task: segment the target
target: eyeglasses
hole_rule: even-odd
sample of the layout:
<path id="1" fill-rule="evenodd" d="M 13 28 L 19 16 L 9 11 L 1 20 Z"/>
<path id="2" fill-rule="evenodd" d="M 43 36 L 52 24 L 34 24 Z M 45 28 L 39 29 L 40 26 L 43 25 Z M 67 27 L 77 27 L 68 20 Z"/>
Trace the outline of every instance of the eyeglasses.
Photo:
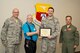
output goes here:
<path id="1" fill-rule="evenodd" d="M 18 12 L 12 12 L 15 13 L 20 13 Z"/>

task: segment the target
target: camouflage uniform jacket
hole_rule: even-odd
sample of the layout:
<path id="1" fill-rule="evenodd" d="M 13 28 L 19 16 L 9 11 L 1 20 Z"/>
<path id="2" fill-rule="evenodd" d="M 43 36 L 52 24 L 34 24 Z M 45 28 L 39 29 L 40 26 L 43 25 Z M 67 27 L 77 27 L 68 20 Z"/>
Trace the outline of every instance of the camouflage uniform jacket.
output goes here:
<path id="1" fill-rule="evenodd" d="M 53 16 L 51 19 L 48 19 L 48 17 L 42 19 L 41 26 L 41 28 L 51 28 L 52 30 L 52 38 L 56 38 L 58 36 L 56 35 L 60 35 L 58 33 L 60 30 L 59 22 L 58 19 Z"/>
<path id="2" fill-rule="evenodd" d="M 14 19 L 14 17 L 10 17 L 12 18 L 8 18 L 4 23 L 3 28 L 2 26 L 1 36 L 2 44 L 19 44 L 21 40 L 22 36 L 22 28 L 21 30 L 22 23 L 20 19 L 17 20 L 17 23 Z"/>

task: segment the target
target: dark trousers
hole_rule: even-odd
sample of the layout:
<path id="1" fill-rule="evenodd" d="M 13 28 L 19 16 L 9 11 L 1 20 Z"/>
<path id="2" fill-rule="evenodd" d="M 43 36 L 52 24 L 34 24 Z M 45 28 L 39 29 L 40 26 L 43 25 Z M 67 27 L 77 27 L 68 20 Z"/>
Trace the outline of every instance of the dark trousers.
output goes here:
<path id="1" fill-rule="evenodd" d="M 35 41 L 25 39 L 25 45 L 24 43 L 25 53 L 36 53 L 36 42 L 33 42 Z"/>

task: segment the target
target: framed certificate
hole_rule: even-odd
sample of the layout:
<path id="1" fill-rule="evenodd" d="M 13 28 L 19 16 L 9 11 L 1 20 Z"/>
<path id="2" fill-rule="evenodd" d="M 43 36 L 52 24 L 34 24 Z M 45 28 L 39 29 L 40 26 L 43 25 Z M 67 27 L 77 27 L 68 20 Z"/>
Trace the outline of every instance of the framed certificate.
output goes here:
<path id="1" fill-rule="evenodd" d="M 50 28 L 41 28 L 40 31 L 40 36 L 45 37 L 50 36 L 52 31 L 52 29 Z"/>

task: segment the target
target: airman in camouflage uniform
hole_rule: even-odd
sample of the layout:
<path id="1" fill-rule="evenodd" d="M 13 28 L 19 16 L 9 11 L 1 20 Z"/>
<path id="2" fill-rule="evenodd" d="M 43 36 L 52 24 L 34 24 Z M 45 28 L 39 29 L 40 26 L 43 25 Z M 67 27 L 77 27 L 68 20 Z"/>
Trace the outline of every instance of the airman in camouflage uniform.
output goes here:
<path id="1" fill-rule="evenodd" d="M 41 24 L 42 22 L 41 27 L 42 28 L 51 28 L 52 30 L 52 35 L 51 35 L 47 37 L 42 37 L 41 50 L 42 53 L 55 53 L 56 49 L 57 36 L 59 31 L 59 23 L 58 19 L 53 16 L 54 9 L 51 7 L 49 7 L 48 10 L 48 17 L 44 18 L 43 17 Z"/>
<path id="2" fill-rule="evenodd" d="M 5 47 L 5 53 L 18 53 L 19 51 L 19 45 L 21 41 L 22 37 L 22 28 L 21 30 L 22 23 L 20 19 L 18 18 L 19 10 L 15 8 L 14 10 L 13 8 L 13 16 L 12 17 L 7 19 L 4 23 L 3 28 L 2 26 L 1 37 L 2 43 Z"/>

